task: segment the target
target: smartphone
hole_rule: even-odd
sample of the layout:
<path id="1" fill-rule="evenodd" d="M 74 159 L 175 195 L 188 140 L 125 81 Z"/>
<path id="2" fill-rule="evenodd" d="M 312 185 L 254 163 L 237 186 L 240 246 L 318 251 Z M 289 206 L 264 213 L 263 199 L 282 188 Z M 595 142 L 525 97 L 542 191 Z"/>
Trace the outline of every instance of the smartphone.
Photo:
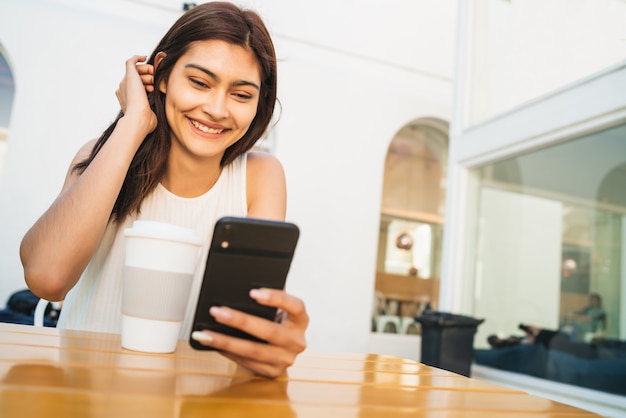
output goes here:
<path id="1" fill-rule="evenodd" d="M 210 306 L 225 306 L 271 320 L 275 318 L 277 309 L 259 304 L 249 296 L 249 291 L 254 288 L 266 288 L 283 289 L 286 281 L 299 236 L 299 228 L 294 224 L 287 222 L 237 217 L 223 217 L 218 220 L 215 226 L 211 244 L 208 255 L 191 331 L 209 330 L 255 341 L 266 342 L 245 332 L 220 324 L 209 314 Z M 189 337 L 191 347 L 200 350 L 212 350 Z"/>

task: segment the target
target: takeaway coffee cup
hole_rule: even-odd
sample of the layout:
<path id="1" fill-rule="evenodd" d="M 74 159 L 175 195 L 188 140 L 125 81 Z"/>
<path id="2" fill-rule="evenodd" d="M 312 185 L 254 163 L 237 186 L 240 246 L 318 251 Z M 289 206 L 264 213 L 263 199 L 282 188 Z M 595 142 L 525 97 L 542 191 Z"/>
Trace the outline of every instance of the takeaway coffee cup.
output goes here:
<path id="1" fill-rule="evenodd" d="M 169 353 L 175 351 L 182 321 L 186 312 L 192 282 L 202 241 L 195 230 L 167 223 L 140 220 L 134 222 L 131 228 L 125 229 L 126 245 L 122 293 L 122 346 L 131 350 L 158 353 Z"/>

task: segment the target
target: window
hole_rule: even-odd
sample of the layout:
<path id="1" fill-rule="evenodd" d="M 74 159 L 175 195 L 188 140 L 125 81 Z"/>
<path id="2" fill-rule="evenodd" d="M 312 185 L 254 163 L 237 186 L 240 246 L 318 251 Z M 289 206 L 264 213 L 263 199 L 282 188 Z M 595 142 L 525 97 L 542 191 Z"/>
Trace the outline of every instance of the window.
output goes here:
<path id="1" fill-rule="evenodd" d="M 526 356 L 511 355 L 509 364 L 501 357 L 505 369 L 610 392 L 626 394 L 622 384 L 615 380 L 626 377 L 626 284 L 626 227 L 626 125 L 620 125 L 553 146 L 472 169 L 477 186 L 478 210 L 474 279 L 474 314 L 486 320 L 479 328 L 474 341 L 477 348 L 486 349 L 488 336 L 495 334 L 525 336 L 517 326 L 522 323 L 559 331 L 565 336 L 564 345 L 539 353 L 534 345 L 528 345 Z"/>

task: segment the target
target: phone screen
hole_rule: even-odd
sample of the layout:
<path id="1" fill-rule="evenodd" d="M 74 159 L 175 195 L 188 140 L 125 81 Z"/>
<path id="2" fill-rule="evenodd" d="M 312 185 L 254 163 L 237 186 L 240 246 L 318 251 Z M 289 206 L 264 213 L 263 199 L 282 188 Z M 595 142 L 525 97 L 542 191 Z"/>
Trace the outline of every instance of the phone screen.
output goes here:
<path id="1" fill-rule="evenodd" d="M 280 289 L 284 287 L 299 236 L 299 228 L 291 223 L 250 218 L 226 217 L 218 220 L 215 227 L 209 252 L 191 331 L 209 330 L 255 341 L 263 341 L 242 331 L 217 323 L 209 313 L 210 306 L 225 306 L 271 320 L 275 318 L 276 308 L 260 305 L 249 296 L 249 290 L 262 287 Z M 190 343 L 193 348 L 204 350 L 212 349 L 190 338 Z"/>

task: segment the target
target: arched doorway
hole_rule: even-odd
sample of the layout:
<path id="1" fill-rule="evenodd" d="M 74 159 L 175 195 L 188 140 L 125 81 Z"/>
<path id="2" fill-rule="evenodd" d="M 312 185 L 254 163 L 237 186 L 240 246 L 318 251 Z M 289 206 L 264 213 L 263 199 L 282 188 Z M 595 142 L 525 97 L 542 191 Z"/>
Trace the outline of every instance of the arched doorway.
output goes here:
<path id="1" fill-rule="evenodd" d="M 437 308 L 444 218 L 447 164 L 448 160 L 448 124 L 442 121 L 428 118 L 415 120 L 399 130 L 390 143 L 386 158 L 381 212 L 375 287 L 376 301 L 371 331 L 404 334 L 415 334 L 420 331 L 413 318 L 427 307 Z"/>
<path id="2" fill-rule="evenodd" d="M 6 52 L 2 44 L 0 42 L 0 177 L 1 177 L 3 170 L 6 147 L 9 134 L 9 124 L 14 97 L 15 87 L 13 75 Z"/>

